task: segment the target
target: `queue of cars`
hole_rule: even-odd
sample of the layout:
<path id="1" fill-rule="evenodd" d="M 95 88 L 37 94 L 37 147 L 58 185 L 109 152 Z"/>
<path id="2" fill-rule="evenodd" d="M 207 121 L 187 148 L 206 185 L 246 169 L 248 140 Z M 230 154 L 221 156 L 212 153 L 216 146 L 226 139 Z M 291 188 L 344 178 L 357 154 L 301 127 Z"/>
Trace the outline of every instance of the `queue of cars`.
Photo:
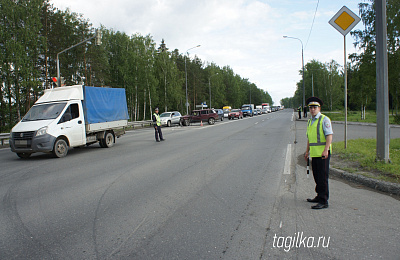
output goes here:
<path id="1" fill-rule="evenodd" d="M 191 123 L 200 122 L 208 122 L 208 124 L 213 125 L 217 121 L 221 120 L 222 122 L 226 117 L 230 120 L 236 119 L 242 119 L 246 116 L 251 116 L 265 114 L 276 111 L 280 110 L 280 107 L 273 107 L 257 106 L 255 109 L 253 104 L 246 104 L 242 106 L 242 109 L 232 109 L 229 107 L 225 107 L 222 109 L 211 109 L 193 110 L 191 114 L 182 116 L 181 113 L 177 111 L 165 112 L 160 115 L 161 123 L 163 126 L 167 126 L 169 127 L 173 125 L 190 126 Z"/>

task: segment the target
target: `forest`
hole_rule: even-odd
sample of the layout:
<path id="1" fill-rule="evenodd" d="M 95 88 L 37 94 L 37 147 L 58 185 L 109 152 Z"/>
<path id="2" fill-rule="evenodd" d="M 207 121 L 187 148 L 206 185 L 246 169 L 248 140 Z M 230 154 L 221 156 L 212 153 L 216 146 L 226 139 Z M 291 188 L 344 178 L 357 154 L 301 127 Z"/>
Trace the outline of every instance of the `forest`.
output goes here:
<path id="1" fill-rule="evenodd" d="M 375 53 L 376 47 L 375 12 L 374 1 L 366 0 L 359 4 L 359 15 L 363 24 L 363 30 L 355 30 L 349 33 L 352 35 L 346 37 L 354 40 L 354 45 L 360 49 L 360 53 L 353 53 L 348 55 L 347 73 L 348 77 L 348 104 L 349 110 L 355 111 L 376 110 L 376 60 Z M 323 111 L 344 110 L 344 72 L 343 67 L 333 60 L 325 63 L 315 60 L 311 60 L 305 65 L 304 70 L 305 96 L 309 97 L 313 95 L 320 97 L 324 102 Z M 389 89 L 389 108 L 392 113 L 400 124 L 400 120 L 398 112 L 400 97 L 400 14 L 400 1 L 396 0 L 386 0 L 387 26 L 387 34 Z M 281 103 L 286 107 L 291 107 L 296 108 L 302 103 L 303 97 L 303 79 L 297 83 L 297 88 L 293 97 L 288 97 L 281 100 Z M 298 73 L 302 76 L 302 69 Z"/>
<path id="2" fill-rule="evenodd" d="M 155 107 L 159 107 L 161 112 L 177 110 L 186 115 L 186 73 L 189 110 L 190 111 L 203 102 L 210 103 L 212 107 L 219 108 L 223 106 L 240 107 L 245 103 L 260 104 L 264 102 L 272 104 L 272 99 L 268 92 L 259 88 L 253 83 L 237 74 L 228 66 L 221 67 L 216 64 L 200 60 L 197 56 L 184 53 L 177 49 L 170 50 L 164 40 L 156 44 L 151 35 L 131 35 L 103 27 L 99 29 L 102 33 L 101 44 L 97 46 L 94 41 L 89 41 L 59 55 L 59 67 L 63 85 L 84 84 L 90 86 L 100 86 L 126 89 L 128 109 L 131 120 L 143 120 L 150 119 Z M 1 36 L 0 49 L 1 82 L 0 89 L 0 132 L 8 132 L 24 115 L 45 90 L 56 86 L 51 78 L 57 77 L 57 54 L 70 47 L 95 35 L 95 30 L 89 20 L 82 15 L 66 10 L 59 10 L 52 5 L 49 0 L 2 0 L 0 4 L 0 32 Z"/>
<path id="3" fill-rule="evenodd" d="M 216 64 L 201 60 L 194 54 L 190 55 L 177 49 L 170 48 L 164 40 L 158 43 L 154 41 L 151 35 L 129 34 L 104 27 L 100 28 L 102 35 L 102 44 L 96 46 L 93 39 L 59 55 L 60 69 L 63 85 L 84 84 L 90 86 L 100 86 L 126 89 L 128 109 L 131 120 L 148 120 L 156 106 L 162 111 L 177 110 L 186 115 L 186 81 L 189 111 L 204 101 L 217 109 L 223 106 L 239 107 L 245 103 L 274 103 L 269 93 L 248 80 L 235 73 L 229 65 L 221 67 Z M 95 30 L 89 20 L 82 15 L 66 10 L 60 10 L 54 7 L 49 0 L 2 0 L 0 4 L 0 72 L 1 76 L 0 95 L 0 132 L 8 132 L 24 115 L 34 103 L 44 90 L 55 86 L 52 78 L 57 76 L 56 58 L 58 53 L 95 35 Z M 348 54 L 348 104 L 350 111 L 376 110 L 375 16 L 374 1 L 365 0 L 359 4 L 359 15 L 362 19 L 363 29 L 352 31 L 348 37 L 361 52 Z M 323 62 L 316 60 L 306 62 L 304 69 L 305 97 L 318 96 L 324 100 L 323 110 L 344 110 L 344 68 L 336 61 Z M 387 37 L 389 72 L 389 107 L 392 114 L 399 118 L 398 112 L 400 97 L 399 89 L 400 81 L 400 0 L 387 0 Z M 281 100 L 281 105 L 295 108 L 302 104 L 303 90 L 303 79 L 297 82 L 294 95 Z M 302 75 L 301 68 L 298 75 Z"/>

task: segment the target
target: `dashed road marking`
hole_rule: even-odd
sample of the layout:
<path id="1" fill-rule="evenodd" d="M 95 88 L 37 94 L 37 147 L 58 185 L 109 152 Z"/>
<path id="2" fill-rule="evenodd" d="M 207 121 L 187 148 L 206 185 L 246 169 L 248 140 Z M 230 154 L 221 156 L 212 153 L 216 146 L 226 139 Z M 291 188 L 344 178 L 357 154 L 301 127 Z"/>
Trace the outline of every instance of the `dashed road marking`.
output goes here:
<path id="1" fill-rule="evenodd" d="M 291 162 L 291 148 L 292 150 L 291 144 L 288 144 L 287 147 L 285 163 L 284 171 L 283 174 L 290 174 Z"/>

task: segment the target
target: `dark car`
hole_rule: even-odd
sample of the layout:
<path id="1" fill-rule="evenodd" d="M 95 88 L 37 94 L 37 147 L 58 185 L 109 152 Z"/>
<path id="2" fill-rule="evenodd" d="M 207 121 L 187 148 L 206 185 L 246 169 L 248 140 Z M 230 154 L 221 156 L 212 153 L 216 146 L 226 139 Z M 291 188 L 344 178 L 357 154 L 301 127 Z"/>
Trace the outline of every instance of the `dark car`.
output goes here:
<path id="1" fill-rule="evenodd" d="M 213 109 L 206 109 L 202 110 L 193 110 L 191 115 L 186 115 L 181 117 L 181 124 L 184 126 L 188 126 L 191 124 L 189 123 L 198 122 L 207 122 L 211 125 L 215 123 L 215 121 L 219 119 L 218 113 Z"/>
<path id="2" fill-rule="evenodd" d="M 224 111 L 221 109 L 215 109 L 215 110 L 217 113 L 220 120 L 223 121 L 224 119 Z"/>
<path id="3" fill-rule="evenodd" d="M 229 120 L 237 118 L 240 119 L 242 118 L 243 120 L 243 113 L 241 109 L 232 109 L 228 116 L 228 118 Z"/>

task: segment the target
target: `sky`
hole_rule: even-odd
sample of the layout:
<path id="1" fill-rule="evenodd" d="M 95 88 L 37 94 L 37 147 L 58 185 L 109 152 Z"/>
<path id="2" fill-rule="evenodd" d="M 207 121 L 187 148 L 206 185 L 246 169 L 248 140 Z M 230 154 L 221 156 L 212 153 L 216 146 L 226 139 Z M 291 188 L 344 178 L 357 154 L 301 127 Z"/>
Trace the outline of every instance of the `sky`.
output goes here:
<path id="1" fill-rule="evenodd" d="M 304 51 L 304 64 L 314 59 L 323 63 L 333 60 L 343 66 L 344 62 L 344 37 L 327 22 L 345 5 L 359 16 L 358 4 L 364 0 L 214 0 L 51 0 L 52 4 L 60 10 L 68 8 L 73 12 L 81 14 L 92 23 L 94 29 L 102 25 L 109 29 L 124 32 L 128 35 L 136 34 L 151 35 L 158 48 L 163 38 L 169 50 L 178 49 L 182 54 L 192 47 L 201 46 L 190 50 L 189 54 L 192 59 L 196 54 L 205 64 L 215 63 L 219 67 L 229 66 L 236 74 L 268 92 L 277 106 L 283 98 L 294 96 L 296 85 L 301 79 L 300 71 L 302 66 L 302 43 Z M 349 33 L 346 37 L 346 54 L 360 52 L 354 45 L 354 40 Z M 364 28 L 361 21 L 353 30 Z M 300 39 L 283 38 L 284 35 Z"/>

